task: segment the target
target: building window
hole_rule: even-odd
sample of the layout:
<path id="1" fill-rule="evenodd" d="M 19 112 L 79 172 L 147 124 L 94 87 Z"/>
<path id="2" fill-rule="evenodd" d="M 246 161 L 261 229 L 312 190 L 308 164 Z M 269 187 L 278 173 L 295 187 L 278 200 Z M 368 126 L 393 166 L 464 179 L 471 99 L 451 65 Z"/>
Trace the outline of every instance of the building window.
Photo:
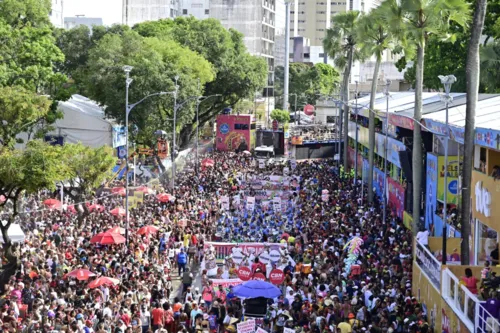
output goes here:
<path id="1" fill-rule="evenodd" d="M 210 10 L 209 9 L 205 9 L 205 15 L 209 15 Z"/>
<path id="2" fill-rule="evenodd" d="M 322 58 L 324 58 L 324 53 L 319 53 L 319 57 Z"/>
<path id="3" fill-rule="evenodd" d="M 325 29 L 316 29 L 316 31 L 320 32 L 324 32 Z"/>
<path id="4" fill-rule="evenodd" d="M 290 14 L 295 14 L 295 11 L 290 11 Z"/>
<path id="5" fill-rule="evenodd" d="M 327 12 L 323 11 L 318 11 L 315 13 L 320 14 L 324 14 Z"/>
<path id="6" fill-rule="evenodd" d="M 183 15 L 187 15 L 188 14 L 188 10 L 187 9 L 183 9 Z"/>

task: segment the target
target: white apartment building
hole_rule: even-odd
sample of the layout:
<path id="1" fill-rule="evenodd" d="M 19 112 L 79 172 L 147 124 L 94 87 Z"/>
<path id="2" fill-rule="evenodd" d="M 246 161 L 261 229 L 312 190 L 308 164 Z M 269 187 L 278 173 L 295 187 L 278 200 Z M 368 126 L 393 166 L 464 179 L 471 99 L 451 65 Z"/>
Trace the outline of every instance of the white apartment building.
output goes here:
<path id="1" fill-rule="evenodd" d="M 206 19 L 210 18 L 210 0 L 179 0 L 182 1 L 180 5 L 181 11 L 180 15 L 185 16 L 193 16 L 199 19 Z"/>
<path id="2" fill-rule="evenodd" d="M 101 18 L 95 18 L 79 16 L 75 16 L 77 17 L 65 17 L 64 20 L 64 28 L 67 29 L 71 29 L 75 27 L 83 25 L 87 26 L 90 30 L 91 32 L 93 26 L 102 26 L 103 24 L 103 19 Z"/>
<path id="3" fill-rule="evenodd" d="M 123 0 L 122 7 L 122 23 L 131 26 L 135 25 L 135 24 L 147 21 L 152 21 L 169 18 L 174 18 L 179 15 L 180 5 L 180 0 Z"/>
<path id="4" fill-rule="evenodd" d="M 51 3 L 51 10 L 49 14 L 50 20 L 53 25 L 57 28 L 63 28 L 64 26 L 63 10 L 64 8 L 63 4 L 63 0 L 52 0 Z"/>

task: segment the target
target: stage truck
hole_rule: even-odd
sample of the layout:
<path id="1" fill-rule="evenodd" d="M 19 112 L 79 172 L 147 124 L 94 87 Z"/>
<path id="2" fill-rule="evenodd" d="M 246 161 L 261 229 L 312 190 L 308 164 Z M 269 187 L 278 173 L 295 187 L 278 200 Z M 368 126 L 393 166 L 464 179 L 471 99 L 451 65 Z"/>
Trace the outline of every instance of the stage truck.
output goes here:
<path id="1" fill-rule="evenodd" d="M 254 152 L 256 141 L 256 123 L 254 115 L 241 115 L 221 114 L 217 116 L 216 123 L 216 149 L 220 151 L 229 151 L 240 152 L 245 151 Z"/>

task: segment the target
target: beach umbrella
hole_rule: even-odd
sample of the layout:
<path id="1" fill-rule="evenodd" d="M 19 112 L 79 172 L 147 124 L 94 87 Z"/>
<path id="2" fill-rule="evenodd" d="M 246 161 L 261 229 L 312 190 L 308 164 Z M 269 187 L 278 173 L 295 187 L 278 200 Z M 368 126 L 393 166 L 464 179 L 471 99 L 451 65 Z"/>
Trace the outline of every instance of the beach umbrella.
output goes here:
<path id="1" fill-rule="evenodd" d="M 66 207 L 67 211 L 73 214 L 77 213 L 76 209 L 75 209 L 74 205 L 70 205 Z"/>
<path id="2" fill-rule="evenodd" d="M 44 201 L 43 204 L 49 208 L 57 208 L 62 206 L 60 205 L 62 205 L 60 201 L 56 199 L 48 199 Z"/>
<path id="3" fill-rule="evenodd" d="M 115 187 L 111 189 L 111 193 L 116 195 L 125 196 L 126 194 L 126 189 L 123 187 Z"/>
<path id="4" fill-rule="evenodd" d="M 237 286 L 233 290 L 233 294 L 238 297 L 251 298 L 263 297 L 266 298 L 271 298 L 273 299 L 279 297 L 281 294 L 281 290 L 272 284 L 265 281 L 253 280 L 249 281 Z"/>
<path id="5" fill-rule="evenodd" d="M 202 161 L 201 165 L 204 167 L 213 167 L 215 164 L 214 160 L 212 159 L 207 158 L 203 160 Z"/>
<path id="6" fill-rule="evenodd" d="M 154 190 L 150 188 L 149 188 L 146 186 L 140 186 L 140 187 L 136 189 L 136 191 L 143 192 L 145 194 L 153 194 L 154 192 Z"/>
<path id="7" fill-rule="evenodd" d="M 175 198 L 171 195 L 166 193 L 162 193 L 157 195 L 157 199 L 161 202 L 166 202 L 173 201 Z"/>
<path id="8" fill-rule="evenodd" d="M 113 215 L 116 216 L 125 216 L 126 214 L 126 213 L 125 209 L 124 209 L 120 207 L 117 207 L 113 209 L 109 212 Z"/>
<path id="9" fill-rule="evenodd" d="M 77 269 L 75 270 L 74 270 L 64 276 L 65 278 L 72 277 L 73 277 L 79 280 L 87 280 L 91 277 L 95 276 L 97 275 L 87 269 Z"/>
<path id="10" fill-rule="evenodd" d="M 158 232 L 159 228 L 158 228 L 154 226 L 145 226 L 143 227 L 142 227 L 136 232 L 140 235 L 150 234 L 154 234 L 154 233 Z"/>
<path id="11" fill-rule="evenodd" d="M 97 234 L 91 238 L 90 242 L 93 243 L 98 243 L 104 245 L 116 244 L 125 243 L 126 239 L 122 236 L 118 234 L 114 233 L 107 232 L 103 232 Z"/>
<path id="12" fill-rule="evenodd" d="M 119 227 L 120 226 L 116 226 L 111 228 L 107 230 L 106 231 L 106 232 L 118 234 L 124 235 L 126 232 L 125 228 Z"/>
<path id="13" fill-rule="evenodd" d="M 104 285 L 118 285 L 120 282 L 120 280 L 114 278 L 106 277 L 100 277 L 95 280 L 89 283 L 88 286 L 91 289 L 97 288 Z"/>
<path id="14" fill-rule="evenodd" d="M 104 211 L 105 207 L 101 205 L 97 204 L 93 204 L 89 206 L 88 205 L 88 209 L 90 212 L 95 211 L 102 211 L 100 212 Z"/>

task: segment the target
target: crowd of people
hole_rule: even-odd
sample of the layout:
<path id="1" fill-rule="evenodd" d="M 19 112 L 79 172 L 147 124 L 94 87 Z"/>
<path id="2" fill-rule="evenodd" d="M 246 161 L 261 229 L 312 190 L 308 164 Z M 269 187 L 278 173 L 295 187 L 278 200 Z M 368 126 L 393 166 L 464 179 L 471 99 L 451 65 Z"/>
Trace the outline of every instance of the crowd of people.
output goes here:
<path id="1" fill-rule="evenodd" d="M 350 177 L 336 168 L 334 160 L 320 160 L 268 165 L 261 169 L 252 157 L 237 153 L 214 152 L 207 155 L 214 163 L 209 166 L 195 166 L 191 159 L 177 176 L 175 190 L 168 189 L 167 184 L 157 186 L 129 213 L 129 243 L 104 245 L 90 241 L 95 234 L 111 229 L 117 233 L 123 232 L 126 225 L 124 216 L 110 214 L 113 209 L 122 205 L 123 197 L 108 194 L 91 200 L 92 211 L 84 216 L 64 209 L 42 209 L 43 194 L 26 199 L 20 219 L 27 240 L 17 247 L 21 267 L 11 279 L 1 302 L 0 325 L 5 332 L 103 332 L 235 333 L 238 323 L 246 321 L 244 301 L 234 295 L 232 288 L 213 284 L 214 278 L 203 267 L 209 241 L 283 243 L 282 252 L 290 259 L 284 265 L 283 296 L 269 300 L 266 315 L 258 320 L 258 326 L 268 332 L 284 333 L 285 327 L 308 333 L 388 332 L 430 332 L 429 315 L 411 293 L 412 261 L 412 235 L 397 217 L 391 215 L 383 222 L 379 203 L 367 204 L 366 196 Z M 266 207 L 252 183 L 256 179 L 270 180 L 271 192 L 281 191 L 283 210 Z M 354 237 L 362 238 L 361 251 L 355 263 L 360 270 L 347 273 L 345 269 L 346 252 L 343 246 Z M 224 261 L 233 279 L 238 264 L 229 257 Z M 86 269 L 96 276 L 66 276 L 76 269 Z M 265 274 L 267 270 L 256 255 L 252 266 Z M 171 201 L 158 201 L 157 193 L 166 192 L 172 195 Z M 246 207 L 245 196 L 256 197 L 255 207 Z M 137 229 L 153 225 L 152 232 L 138 234 Z M 230 197 L 229 207 L 221 205 L 221 197 Z"/>

